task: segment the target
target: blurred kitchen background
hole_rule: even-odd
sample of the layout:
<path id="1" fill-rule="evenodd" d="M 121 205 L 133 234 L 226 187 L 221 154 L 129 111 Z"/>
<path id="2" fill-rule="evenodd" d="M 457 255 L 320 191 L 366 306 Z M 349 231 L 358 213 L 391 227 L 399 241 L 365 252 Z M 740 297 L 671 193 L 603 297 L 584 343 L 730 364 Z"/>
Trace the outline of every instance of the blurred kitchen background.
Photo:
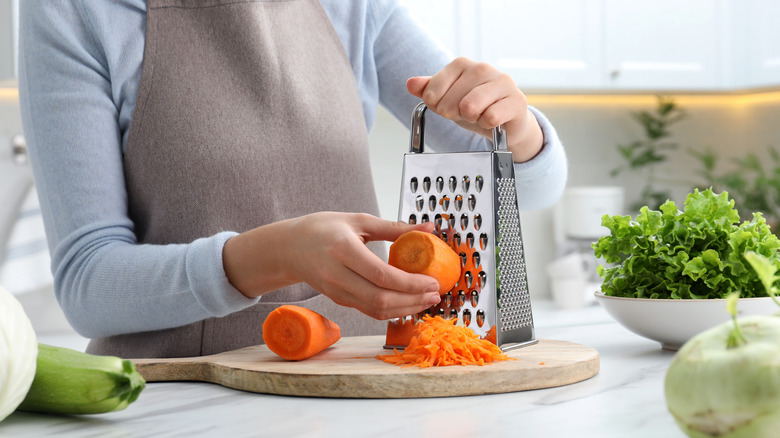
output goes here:
<path id="1" fill-rule="evenodd" d="M 521 213 L 531 295 L 535 300 L 565 297 L 557 303 L 563 308 L 587 305 L 598 285 L 589 245 L 606 230 L 599 226 L 602 214 L 636 214 L 635 204 L 645 205 L 652 199 L 642 194 L 647 185 L 681 205 L 691 189 L 730 181 L 735 196 L 765 193 L 767 216 L 776 207 L 779 182 L 770 180 L 780 165 L 771 151 L 780 145 L 780 29 L 780 1 L 760 0 L 408 0 L 406 4 L 448 52 L 487 62 L 512 75 L 531 103 L 550 119 L 567 149 L 570 171 L 566 196 L 551 209 Z M 28 165 L 25 161 L 15 76 L 15 41 L 17 0 L 0 0 L 0 215 L 0 284 L 15 293 L 29 310 L 39 331 L 57 330 L 67 326 L 54 303 L 43 231 Z M 409 148 L 408 121 L 399 121 L 381 108 L 370 138 L 374 174 L 382 217 L 395 220 L 397 215 L 402 156 Z M 636 166 L 613 175 L 613 170 L 626 166 L 631 158 Z M 706 174 L 706 161 L 715 156 L 715 168 Z"/>

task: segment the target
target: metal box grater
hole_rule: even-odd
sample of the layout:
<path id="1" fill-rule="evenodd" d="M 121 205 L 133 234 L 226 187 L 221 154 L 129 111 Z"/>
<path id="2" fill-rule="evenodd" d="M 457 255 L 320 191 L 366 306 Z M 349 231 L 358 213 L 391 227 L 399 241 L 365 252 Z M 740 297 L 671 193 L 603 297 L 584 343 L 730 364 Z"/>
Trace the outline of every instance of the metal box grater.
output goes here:
<path id="1" fill-rule="evenodd" d="M 458 319 L 458 323 L 472 328 L 477 335 L 490 340 L 505 350 L 536 343 L 517 200 L 512 153 L 507 149 L 505 133 L 501 127 L 493 128 L 493 151 L 482 152 L 424 153 L 424 117 L 427 107 L 422 102 L 413 111 L 410 150 L 404 157 L 399 213 L 399 220 L 411 223 L 435 222 L 435 233 L 459 253 L 463 269 L 458 283 L 442 297 L 441 303 L 417 314 L 389 321 L 385 348 L 405 347 L 411 335 L 413 326 L 426 314 Z"/>

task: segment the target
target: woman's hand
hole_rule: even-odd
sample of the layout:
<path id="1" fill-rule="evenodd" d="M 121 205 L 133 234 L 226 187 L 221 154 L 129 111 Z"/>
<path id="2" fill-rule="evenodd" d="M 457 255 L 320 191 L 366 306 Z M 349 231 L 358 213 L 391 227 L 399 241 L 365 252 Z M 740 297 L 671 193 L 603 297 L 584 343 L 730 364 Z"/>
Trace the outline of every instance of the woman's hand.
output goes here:
<path id="1" fill-rule="evenodd" d="M 393 241 L 402 234 L 413 229 L 432 231 L 432 224 L 409 225 L 401 222 L 386 221 L 367 214 L 321 212 L 260 227 L 234 237 L 226 242 L 223 252 L 223 262 L 228 279 L 236 288 L 249 297 L 256 297 L 290 284 L 305 282 L 338 304 L 355 308 L 372 317 L 382 320 L 416 313 L 440 302 L 438 281 L 425 275 L 407 273 L 389 265 L 378 257 L 366 246 L 367 242 L 380 240 Z"/>
<path id="2" fill-rule="evenodd" d="M 532 112 L 528 110 L 526 98 L 510 76 L 497 70 L 489 64 L 476 62 L 465 58 L 457 58 L 432 77 L 412 77 L 407 82 L 407 88 L 410 93 L 419 98 L 434 112 L 488 138 L 492 138 L 491 129 L 502 124 L 506 132 L 508 146 L 516 162 L 525 162 L 537 155 L 542 148 L 543 136 L 541 129 Z"/>

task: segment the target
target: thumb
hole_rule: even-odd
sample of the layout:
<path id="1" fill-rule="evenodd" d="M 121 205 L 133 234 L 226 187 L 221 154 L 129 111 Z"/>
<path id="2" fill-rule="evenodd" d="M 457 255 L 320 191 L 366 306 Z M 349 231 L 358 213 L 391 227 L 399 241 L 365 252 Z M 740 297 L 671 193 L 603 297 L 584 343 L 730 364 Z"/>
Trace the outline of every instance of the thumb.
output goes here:
<path id="1" fill-rule="evenodd" d="M 408 79 L 406 85 L 409 92 L 416 97 L 421 98 L 423 93 L 429 82 L 431 78 L 430 76 L 419 76 L 417 77 L 413 77 Z"/>

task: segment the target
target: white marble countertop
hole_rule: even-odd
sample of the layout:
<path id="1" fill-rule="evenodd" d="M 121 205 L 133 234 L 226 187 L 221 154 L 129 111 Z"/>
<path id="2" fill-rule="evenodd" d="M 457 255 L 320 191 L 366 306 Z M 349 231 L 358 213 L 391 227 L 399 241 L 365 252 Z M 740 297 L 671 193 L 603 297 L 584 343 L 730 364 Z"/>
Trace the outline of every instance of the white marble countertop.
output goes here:
<path id="1" fill-rule="evenodd" d="M 563 437 L 684 437 L 666 408 L 663 387 L 665 373 L 674 353 L 660 349 L 660 344 L 635 335 L 616 323 L 597 305 L 575 310 L 558 310 L 548 301 L 534 302 L 534 315 L 537 337 L 570 341 L 596 348 L 600 354 L 600 372 L 591 379 L 567 386 L 524 392 L 479 396 L 418 399 L 372 400 L 360 399 L 330 399 L 278 396 L 243 392 L 208 383 L 188 382 L 149 383 L 136 402 L 123 411 L 89 416 L 58 416 L 16 412 L 0 424 L 0 436 L 19 437 L 166 437 L 215 436 L 248 437 L 264 436 L 285 437 L 393 437 L 412 436 L 457 438 L 461 437 L 520 436 L 552 438 Z M 86 342 L 76 336 L 50 336 L 40 338 L 41 342 L 81 349 Z"/>

